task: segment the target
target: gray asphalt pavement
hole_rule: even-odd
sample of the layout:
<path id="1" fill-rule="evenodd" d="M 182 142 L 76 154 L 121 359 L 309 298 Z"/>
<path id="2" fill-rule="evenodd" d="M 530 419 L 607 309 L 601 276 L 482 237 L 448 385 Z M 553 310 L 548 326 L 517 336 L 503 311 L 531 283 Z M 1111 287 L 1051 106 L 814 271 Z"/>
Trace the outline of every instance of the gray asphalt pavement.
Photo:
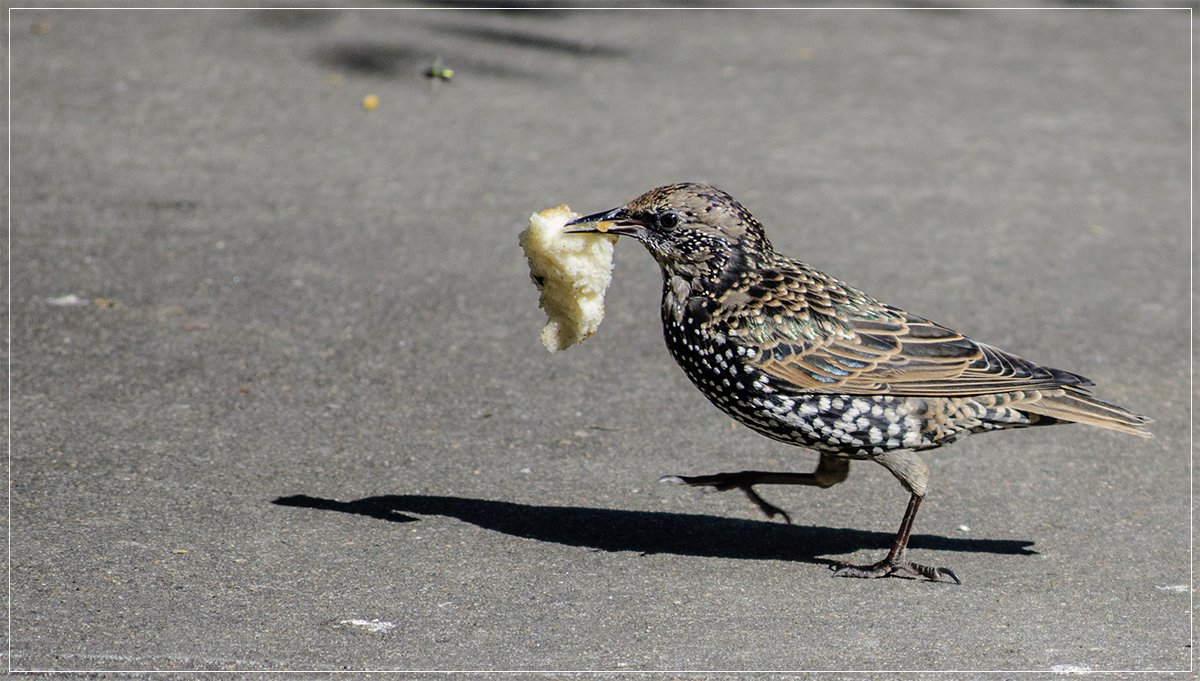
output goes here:
<path id="1" fill-rule="evenodd" d="M 953 678 L 999 678 L 969 671 L 1187 670 L 1191 663 L 1189 541 L 1189 13 L 1182 9 L 625 11 L 510 10 L 14 10 L 11 14 L 11 648 L 5 662 L 15 670 L 603 670 L 805 670 L 963 672 Z M 515 238 L 532 211 L 566 202 L 585 213 L 613 207 L 658 184 L 709 181 L 733 193 L 764 221 L 777 247 L 899 306 L 1031 359 L 1093 378 L 1100 396 L 1156 418 L 1153 441 L 1076 426 L 982 435 L 931 454 L 933 479 L 911 543 L 916 559 L 954 568 L 964 584 L 830 578 L 833 560 L 873 561 L 888 548 L 907 495 L 881 467 L 861 463 L 834 489 L 763 488 L 764 496 L 792 512 L 795 526 L 765 519 L 738 493 L 712 494 L 655 483 L 659 476 L 743 469 L 810 470 L 816 457 L 733 425 L 688 384 L 663 347 L 658 319 L 659 272 L 637 243 L 619 243 L 606 321 L 587 344 L 552 356 L 537 341 L 543 319 Z M 438 58 L 456 74 L 448 83 L 422 75 Z"/>

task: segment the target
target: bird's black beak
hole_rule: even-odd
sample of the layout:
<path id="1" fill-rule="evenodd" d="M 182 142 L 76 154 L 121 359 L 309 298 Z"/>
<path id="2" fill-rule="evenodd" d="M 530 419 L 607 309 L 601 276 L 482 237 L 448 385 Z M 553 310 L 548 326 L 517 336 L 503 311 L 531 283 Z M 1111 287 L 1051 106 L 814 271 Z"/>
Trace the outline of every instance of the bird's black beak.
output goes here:
<path id="1" fill-rule="evenodd" d="M 619 235 L 636 236 L 645 229 L 645 223 L 632 215 L 623 207 L 584 216 L 567 223 L 564 233 L 601 233 Z"/>

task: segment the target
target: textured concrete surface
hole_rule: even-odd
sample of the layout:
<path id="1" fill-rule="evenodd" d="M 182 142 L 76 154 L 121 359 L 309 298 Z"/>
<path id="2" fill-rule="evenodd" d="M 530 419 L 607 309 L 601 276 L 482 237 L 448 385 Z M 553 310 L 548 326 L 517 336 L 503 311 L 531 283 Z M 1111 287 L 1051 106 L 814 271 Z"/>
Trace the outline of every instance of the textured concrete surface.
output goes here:
<path id="1" fill-rule="evenodd" d="M 849 670 L 1180 670 L 1189 668 L 1189 13 L 1185 10 L 456 11 L 397 8 L 359 11 L 17 10 L 11 13 L 12 305 L 11 668 L 23 670 Z M 606 322 L 588 344 L 551 357 L 536 341 L 542 318 L 515 239 L 531 211 L 566 201 L 584 212 L 610 208 L 653 186 L 677 180 L 711 181 L 736 195 L 765 222 L 777 246 L 880 297 L 1031 359 L 1093 377 L 1100 395 L 1157 418 L 1151 442 L 1077 426 L 985 435 L 933 453 L 931 493 L 916 522 L 914 552 L 963 576 L 962 587 L 903 579 L 831 580 L 829 563 L 881 555 L 901 517 L 906 494 L 881 467 L 861 463 L 834 489 L 763 488 L 764 495 L 793 512 L 794 527 L 765 520 L 739 496 L 657 485 L 658 476 L 750 468 L 809 470 L 816 456 L 739 429 L 704 401 L 672 363 L 659 337 L 657 268 L 636 243 L 620 243 Z M 452 82 L 431 82 L 421 74 L 437 58 L 457 72 Z"/>

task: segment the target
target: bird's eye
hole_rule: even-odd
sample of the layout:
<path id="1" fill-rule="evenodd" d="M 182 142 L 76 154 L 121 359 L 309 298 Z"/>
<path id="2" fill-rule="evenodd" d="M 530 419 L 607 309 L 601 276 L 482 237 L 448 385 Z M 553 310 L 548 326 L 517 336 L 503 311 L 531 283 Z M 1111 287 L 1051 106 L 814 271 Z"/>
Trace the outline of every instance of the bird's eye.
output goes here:
<path id="1" fill-rule="evenodd" d="M 658 224 L 664 229 L 673 229 L 679 224 L 679 215 L 673 212 L 665 212 L 658 216 Z"/>

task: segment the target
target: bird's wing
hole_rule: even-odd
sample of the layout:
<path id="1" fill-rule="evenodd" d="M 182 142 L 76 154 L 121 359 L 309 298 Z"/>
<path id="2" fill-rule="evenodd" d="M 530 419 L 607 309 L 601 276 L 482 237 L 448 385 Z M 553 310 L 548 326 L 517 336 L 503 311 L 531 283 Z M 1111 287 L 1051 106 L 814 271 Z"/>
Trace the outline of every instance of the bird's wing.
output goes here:
<path id="1" fill-rule="evenodd" d="M 730 320 L 729 333 L 755 351 L 750 363 L 796 392 L 917 396 L 963 396 L 1063 386 L 1086 386 L 1092 383 L 1081 376 L 1040 366 L 1009 353 L 975 341 L 941 325 L 874 300 L 831 281 L 813 297 L 811 281 L 791 292 L 780 291 L 766 304 L 746 305 Z"/>

